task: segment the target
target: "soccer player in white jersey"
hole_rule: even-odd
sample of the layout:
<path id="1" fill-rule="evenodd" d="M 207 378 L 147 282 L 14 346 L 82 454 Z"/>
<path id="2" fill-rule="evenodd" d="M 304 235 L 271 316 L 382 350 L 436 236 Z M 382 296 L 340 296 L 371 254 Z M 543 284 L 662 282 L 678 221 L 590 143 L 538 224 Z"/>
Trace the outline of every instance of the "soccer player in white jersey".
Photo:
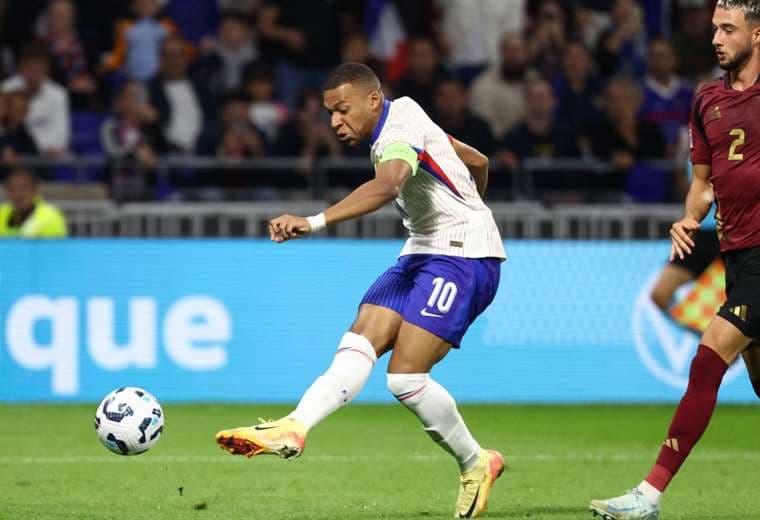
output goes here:
<path id="1" fill-rule="evenodd" d="M 499 282 L 500 264 L 505 258 L 503 244 L 492 214 L 481 198 L 487 185 L 488 159 L 478 151 L 448 136 L 430 119 L 415 101 L 406 97 L 391 101 L 384 99 L 377 76 L 365 65 L 349 63 L 337 67 L 329 76 L 324 87 L 324 104 L 331 116 L 331 125 L 341 140 L 353 146 L 368 138 L 376 175 L 326 211 L 308 218 L 284 215 L 269 222 L 270 237 L 275 243 L 303 237 L 325 226 L 369 214 L 393 201 L 410 235 L 395 265 L 379 277 L 363 298 L 355 322 L 341 340 L 331 366 L 308 389 L 293 412 L 280 420 L 218 432 L 217 444 L 235 455 L 275 454 L 285 458 L 298 457 L 304 449 L 306 433 L 320 421 L 353 399 L 362 389 L 378 357 L 392 350 L 386 382 L 393 395 L 419 418 L 429 436 L 456 459 L 461 473 L 455 517 L 472 518 L 483 514 L 493 484 L 505 468 L 503 458 L 498 451 L 482 449 L 465 424 L 451 395 L 428 374 L 434 365 L 459 344 L 467 328 L 494 298 Z"/>

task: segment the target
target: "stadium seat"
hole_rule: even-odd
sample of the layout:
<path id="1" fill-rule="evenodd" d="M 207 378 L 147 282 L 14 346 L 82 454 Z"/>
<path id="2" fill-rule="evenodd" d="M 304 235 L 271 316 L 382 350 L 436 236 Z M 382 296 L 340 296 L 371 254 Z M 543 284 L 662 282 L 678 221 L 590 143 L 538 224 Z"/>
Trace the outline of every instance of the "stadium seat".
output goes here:
<path id="1" fill-rule="evenodd" d="M 100 127 L 106 116 L 102 113 L 96 112 L 74 112 L 71 116 L 71 151 L 76 155 L 90 156 L 104 154 L 100 138 Z M 87 167 L 79 169 L 72 167 L 51 167 L 49 176 L 52 180 L 62 182 L 85 182 L 102 181 L 105 176 L 104 168 L 94 167 Z"/>

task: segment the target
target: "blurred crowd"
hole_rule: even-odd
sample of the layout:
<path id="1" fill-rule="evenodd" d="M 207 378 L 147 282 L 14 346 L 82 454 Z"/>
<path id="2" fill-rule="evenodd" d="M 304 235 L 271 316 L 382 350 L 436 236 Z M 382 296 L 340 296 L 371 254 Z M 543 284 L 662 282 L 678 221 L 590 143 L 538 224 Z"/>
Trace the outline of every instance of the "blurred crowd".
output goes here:
<path id="1" fill-rule="evenodd" d="M 367 63 L 381 76 L 387 97 L 412 96 L 445 131 L 491 156 L 496 185 L 533 159 L 595 159 L 609 163 L 607 175 L 578 174 L 574 161 L 553 170 L 566 175 L 553 197 L 578 197 L 578 189 L 620 192 L 632 200 L 655 202 L 679 199 L 672 169 L 654 160 L 685 164 L 688 145 L 686 127 L 696 84 L 717 75 L 711 40 L 711 0 L 208 0 L 0 0 L 0 152 L 3 163 L 12 165 L 29 156 L 59 158 L 80 155 L 103 155 L 112 167 L 88 170 L 89 179 L 105 183 L 118 200 L 149 200 L 191 193 L 216 193 L 211 186 L 230 193 L 270 184 L 266 177 L 243 171 L 176 171 L 162 184 L 155 174 L 156 162 L 165 156 L 213 157 L 230 160 L 297 156 L 307 165 L 321 157 L 366 157 L 366 148 L 348 149 L 337 140 L 322 109 L 320 87 L 330 69 L 344 60 Z M 48 180 L 71 181 L 71 169 L 50 167 L 38 172 Z M 297 175 L 309 175 L 306 166 Z"/>

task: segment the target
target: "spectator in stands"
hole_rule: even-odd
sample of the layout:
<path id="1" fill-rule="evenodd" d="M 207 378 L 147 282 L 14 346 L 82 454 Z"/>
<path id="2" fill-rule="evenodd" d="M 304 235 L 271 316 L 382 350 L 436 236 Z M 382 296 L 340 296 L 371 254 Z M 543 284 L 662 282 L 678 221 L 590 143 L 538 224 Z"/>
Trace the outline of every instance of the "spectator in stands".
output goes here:
<path id="1" fill-rule="evenodd" d="M 216 0 L 221 10 L 224 11 L 235 9 L 240 11 L 252 13 L 259 7 L 263 0 Z"/>
<path id="2" fill-rule="evenodd" d="M 610 176 L 608 187 L 622 190 L 625 181 L 627 191 L 637 199 L 650 201 L 664 200 L 669 193 L 670 185 L 663 172 L 642 162 L 647 160 L 664 158 L 666 149 L 664 140 L 658 127 L 641 119 L 639 114 L 642 100 L 641 90 L 631 80 L 616 78 L 607 83 L 604 98 L 604 116 L 590 127 L 587 134 L 591 151 L 596 158 L 611 162 L 618 175 Z"/>
<path id="3" fill-rule="evenodd" d="M 579 41 L 571 41 L 565 47 L 562 60 L 562 69 L 554 76 L 553 85 L 558 105 L 556 113 L 558 119 L 570 128 L 580 131 L 591 121 L 596 119 L 601 115 L 598 108 L 601 103 L 599 99 L 602 87 L 601 81 L 595 73 L 591 56 L 587 48 Z"/>
<path id="4" fill-rule="evenodd" d="M 162 148 L 160 144 L 160 133 L 156 124 L 159 118 L 157 111 L 147 102 L 147 95 L 142 84 L 134 81 L 125 83 L 115 100 L 112 116 L 105 120 L 101 128 L 101 137 L 103 148 L 111 163 L 110 178 L 112 196 L 118 200 L 142 200 L 150 197 L 152 178 L 151 170 L 156 166 L 158 150 Z"/>
<path id="5" fill-rule="evenodd" d="M 274 99 L 275 86 L 273 73 L 270 67 L 262 62 L 249 67 L 246 72 L 245 91 L 251 100 L 249 111 L 249 117 L 255 127 L 261 131 L 268 146 L 270 146 L 276 141 L 279 129 L 288 119 L 288 110 L 284 103 Z"/>
<path id="6" fill-rule="evenodd" d="M 397 97 L 408 96 L 415 100 L 427 112 L 431 112 L 433 108 L 433 94 L 436 86 L 446 75 L 445 71 L 440 64 L 438 53 L 432 39 L 425 37 L 415 37 L 409 41 L 408 66 L 406 72 L 394 87 L 394 91 Z"/>
<path id="7" fill-rule="evenodd" d="M 441 12 L 441 18 L 439 30 L 439 46 L 453 72 L 468 86 L 489 64 L 499 60 L 499 36 L 505 32 L 522 33 L 525 20 L 525 0 L 474 1 L 470 0 L 436 0 L 435 4 Z"/>
<path id="8" fill-rule="evenodd" d="M 250 99 L 244 91 L 235 91 L 226 95 L 222 105 L 220 118 L 204 135 L 200 148 L 201 153 L 230 161 L 250 159 L 264 156 L 266 152 L 264 140 L 259 132 L 250 121 L 249 116 Z M 262 173 L 236 168 L 221 168 L 208 171 L 206 175 L 196 175 L 196 184 L 205 187 L 199 190 L 194 190 L 195 196 L 207 200 L 234 196 L 236 198 L 245 197 L 252 185 L 253 176 Z M 264 188 L 259 182 L 255 187 L 264 191 L 254 190 L 255 198 L 271 198 L 270 187 Z M 259 176 L 265 184 L 269 177 Z M 234 193 L 227 190 L 236 190 Z"/>
<path id="9" fill-rule="evenodd" d="M 291 109 L 295 105 L 301 91 L 305 88 L 320 89 L 330 69 L 339 62 L 341 29 L 338 3 L 332 0 L 265 0 L 259 12 L 257 26 L 262 54 L 275 58 L 278 97 Z"/>
<path id="10" fill-rule="evenodd" d="M 642 112 L 644 121 L 658 126 L 668 146 L 668 156 L 673 156 L 682 129 L 688 125 L 692 100 L 694 93 L 692 85 L 676 74 L 677 64 L 675 52 L 671 43 L 667 40 L 659 38 L 650 42 L 648 52 L 648 73 L 645 79 Z"/>
<path id="11" fill-rule="evenodd" d="M 159 75 L 149 85 L 149 102 L 158 111 L 160 127 L 165 141 L 172 152 L 190 154 L 194 152 L 196 144 L 211 111 L 211 98 L 203 86 L 191 80 L 188 75 L 188 62 L 186 42 L 181 36 L 176 35 L 165 39 L 161 49 L 161 62 Z"/>
<path id="12" fill-rule="evenodd" d="M 542 79 L 535 79 L 528 82 L 524 88 L 524 101 L 526 109 L 525 118 L 505 135 L 499 146 L 500 150 L 497 154 L 497 161 L 506 168 L 513 169 L 519 165 L 521 161 L 527 158 L 570 158 L 579 156 L 579 151 L 574 132 L 555 118 L 556 99 L 550 83 Z"/>
<path id="13" fill-rule="evenodd" d="M 29 156 L 37 154 L 38 150 L 33 139 L 26 129 L 25 123 L 29 107 L 29 101 L 24 92 L 19 91 L 6 94 L 0 94 L 0 159 L 7 164 L 13 164 L 17 162 L 19 156 Z"/>
<path id="14" fill-rule="evenodd" d="M 567 20 L 561 3 L 557 0 L 543 0 L 538 9 L 532 29 L 528 32 L 527 51 L 529 64 L 548 78 L 559 67 L 567 36 Z"/>
<path id="15" fill-rule="evenodd" d="M 113 48 L 117 33 L 123 20 L 132 20 L 133 12 L 130 0 L 74 0 L 77 9 L 76 14 L 76 23 L 80 38 L 85 44 L 85 51 L 90 59 L 89 65 L 100 81 L 102 87 L 108 87 L 101 76 L 104 70 L 103 66 Z M 109 108 L 112 100 L 103 98 L 103 105 Z M 106 93 L 110 95 L 110 91 L 103 89 Z"/>
<path id="16" fill-rule="evenodd" d="M 435 89 L 433 117 L 438 125 L 450 135 L 474 147 L 484 154 L 490 156 L 494 149 L 495 143 L 493 135 L 487 123 L 481 118 L 472 114 L 468 108 L 468 94 L 461 80 L 452 76 L 438 83 Z"/>
<path id="17" fill-rule="evenodd" d="M 222 104 L 221 117 L 218 126 L 210 132 L 208 137 L 204 139 L 204 146 L 206 154 L 229 159 L 241 159 L 259 157 L 265 155 L 264 141 L 257 129 L 250 121 L 249 114 L 250 98 L 244 91 L 236 91 L 228 94 Z"/>
<path id="18" fill-rule="evenodd" d="M 500 47 L 501 55 L 500 62 L 479 76 L 472 85 L 470 99 L 470 107 L 473 112 L 487 121 L 494 135 L 498 139 L 502 138 L 505 132 L 524 116 L 522 93 L 523 86 L 527 77 L 533 75 L 528 71 L 525 43 L 522 37 L 516 33 L 508 33 L 503 36 Z"/>
<path id="19" fill-rule="evenodd" d="M 681 12 L 678 28 L 673 36 L 673 44 L 676 50 L 681 74 L 690 80 L 694 81 L 703 76 L 712 73 L 717 65 L 715 50 L 712 44 L 712 9 L 706 5 L 699 7 L 688 7 Z"/>
<path id="20" fill-rule="evenodd" d="M 166 14 L 178 27 L 180 34 L 195 45 L 202 46 L 205 39 L 211 38 L 217 30 L 219 23 L 220 2 L 216 0 L 169 0 L 166 6 Z M 245 5 L 236 5 L 235 10 L 245 12 Z M 239 0 L 235 0 L 235 4 L 244 4 Z"/>
<path id="21" fill-rule="evenodd" d="M 64 238 L 67 234 L 65 218 L 59 209 L 48 203 L 39 195 L 37 178 L 30 172 L 20 168 L 9 173 L 5 179 L 4 188 L 8 203 L 0 204 L 0 238 Z"/>
<path id="22" fill-rule="evenodd" d="M 19 57 L 18 72 L 2 84 L 2 92 L 23 92 L 29 97 L 29 108 L 26 120 L 26 126 L 40 152 L 50 156 L 60 156 L 68 150 L 70 142 L 70 119 L 68 94 L 64 88 L 50 80 L 50 58 L 46 46 L 38 41 L 25 46 Z"/>
<path id="23" fill-rule="evenodd" d="M 127 78 L 142 81 L 147 81 L 154 77 L 159 69 L 159 60 L 163 42 L 170 36 L 177 33 L 176 25 L 167 17 L 158 17 L 167 0 L 132 0 L 132 8 L 135 20 L 122 20 L 117 25 L 113 50 L 107 57 L 103 65 L 103 72 L 113 72 L 123 70 Z"/>
<path id="24" fill-rule="evenodd" d="M 5 44 L 7 44 L 11 52 L 16 55 L 28 44 L 34 33 L 35 24 L 40 14 L 46 7 L 48 0 L 18 0 L 14 1 L 8 1 L 0 19 L 0 40 Z"/>
<path id="25" fill-rule="evenodd" d="M 355 32 L 350 34 L 343 39 L 341 54 L 341 62 L 361 63 L 367 65 L 377 74 L 381 81 L 385 81 L 385 64 L 370 53 L 369 43 L 365 35 L 359 32 Z"/>
<path id="26" fill-rule="evenodd" d="M 130 81 L 125 83 L 115 100 L 113 112 L 111 116 L 105 120 L 101 128 L 101 138 L 104 150 L 110 158 L 134 160 L 142 166 L 150 168 L 154 167 L 156 162 L 156 150 L 162 148 L 158 143 L 160 138 L 155 124 L 158 120 L 159 116 L 157 112 L 147 101 L 147 95 L 144 87 L 138 82 Z"/>
<path id="27" fill-rule="evenodd" d="M 628 170 L 637 159 L 665 157 L 665 143 L 659 128 L 641 119 L 639 114 L 642 100 L 641 91 L 631 80 L 616 78 L 608 83 L 604 96 L 604 114 L 602 118 L 591 125 L 588 135 L 593 155 L 602 160 L 612 161 L 619 169 Z"/>
<path id="28" fill-rule="evenodd" d="M 330 156 L 336 157 L 341 155 L 341 148 L 340 143 L 324 117 L 321 96 L 315 91 L 306 91 L 300 93 L 295 116 L 281 128 L 272 153 L 277 156 L 300 157 L 306 160 L 304 166 L 308 166 L 313 160 L 319 157 Z"/>
<path id="29" fill-rule="evenodd" d="M 193 68 L 193 75 L 199 83 L 204 84 L 216 97 L 220 97 L 229 92 L 238 89 L 242 86 L 245 69 L 258 57 L 258 51 L 254 43 L 253 36 L 249 20 L 242 13 L 228 12 L 222 16 L 219 26 L 219 35 L 217 40 L 207 40 L 206 47 Z"/>
<path id="30" fill-rule="evenodd" d="M 604 76 L 625 75 L 638 78 L 643 77 L 645 70 L 645 31 L 642 8 L 633 0 L 615 0 L 611 10 L 612 26 L 602 34 L 599 40 L 597 50 L 597 63 L 601 72 Z"/>
<path id="31" fill-rule="evenodd" d="M 609 27 L 609 18 L 608 13 L 600 10 L 608 0 L 581 0 L 581 2 L 575 4 L 573 15 L 574 34 L 588 49 L 596 49 L 600 35 Z"/>
<path id="32" fill-rule="evenodd" d="M 89 67 L 90 60 L 88 56 L 84 45 L 76 29 L 76 6 L 72 0 L 54 0 L 48 5 L 44 18 L 41 37 L 47 42 L 52 59 L 52 76 L 55 81 L 67 88 L 71 97 L 71 105 L 74 110 L 84 110 L 97 105 L 97 96 L 98 84 Z"/>

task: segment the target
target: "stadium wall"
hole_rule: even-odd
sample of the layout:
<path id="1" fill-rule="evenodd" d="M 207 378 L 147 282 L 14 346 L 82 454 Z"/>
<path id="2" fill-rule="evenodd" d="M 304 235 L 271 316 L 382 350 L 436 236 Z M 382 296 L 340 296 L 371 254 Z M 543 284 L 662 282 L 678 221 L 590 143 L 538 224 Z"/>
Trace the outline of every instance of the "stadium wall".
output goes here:
<path id="1" fill-rule="evenodd" d="M 402 243 L 396 241 L 309 240 L 277 246 L 265 240 L 82 240 L 0 243 L 0 401 L 96 401 L 116 386 L 144 386 L 164 401 L 220 401 L 293 402 L 328 364 L 340 337 L 350 324 L 365 288 L 394 261 Z M 648 303 L 648 289 L 669 252 L 667 242 L 507 241 L 509 259 L 503 266 L 501 286 L 495 301 L 470 329 L 461 346 L 433 371 L 460 402 L 660 402 L 680 399 L 698 337 L 671 324 Z M 722 401 L 754 401 L 744 368 L 739 363 L 730 370 L 720 396 Z M 359 399 L 368 402 L 391 402 L 384 383 L 383 360 Z"/>

